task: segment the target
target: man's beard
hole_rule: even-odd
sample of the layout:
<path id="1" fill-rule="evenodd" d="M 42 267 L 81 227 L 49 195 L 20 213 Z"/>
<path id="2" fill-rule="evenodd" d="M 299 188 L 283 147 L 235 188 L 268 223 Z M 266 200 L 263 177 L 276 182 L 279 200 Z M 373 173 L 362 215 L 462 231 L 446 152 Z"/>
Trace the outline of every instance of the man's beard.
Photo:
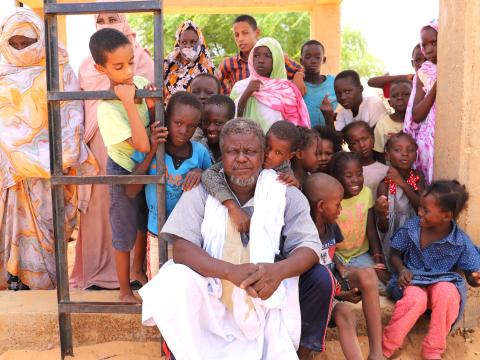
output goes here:
<path id="1" fill-rule="evenodd" d="M 256 180 L 256 176 L 252 176 L 248 178 L 238 178 L 234 176 L 230 176 L 230 182 L 235 185 L 242 187 L 246 187 L 250 186 L 254 184 Z"/>

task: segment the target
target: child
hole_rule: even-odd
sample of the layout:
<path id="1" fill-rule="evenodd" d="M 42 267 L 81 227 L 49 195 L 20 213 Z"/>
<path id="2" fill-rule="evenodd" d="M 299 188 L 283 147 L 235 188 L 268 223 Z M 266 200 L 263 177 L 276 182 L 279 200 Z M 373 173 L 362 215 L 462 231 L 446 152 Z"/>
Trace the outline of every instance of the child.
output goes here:
<path id="1" fill-rule="evenodd" d="M 412 84 L 410 80 L 403 79 L 405 80 L 397 80 L 392 82 L 390 86 L 390 93 L 391 95 L 389 101 L 390 106 L 394 109 L 394 113 L 386 116 L 379 120 L 374 130 L 375 140 L 374 150 L 380 154 L 384 154 L 385 150 L 385 145 L 387 141 L 392 135 L 402 131 L 407 106 L 412 88 Z"/>
<path id="2" fill-rule="evenodd" d="M 333 155 L 334 154 L 342 150 L 343 138 L 334 128 L 325 126 L 315 126 L 314 128 L 320 135 L 320 140 L 319 155 L 320 157 L 319 166 L 317 170 L 319 172 L 328 173 L 329 168 L 329 164 Z"/>
<path id="3" fill-rule="evenodd" d="M 111 236 L 109 216 L 109 193 L 107 184 L 92 184 L 79 187 L 79 201 L 89 206 L 80 213 L 78 235 L 75 247 L 75 256 L 74 265 L 70 277 L 70 285 L 77 288 L 98 288 L 115 289 L 119 287 L 115 269 L 115 259 Z M 134 54 L 134 74 L 145 78 L 152 82 L 154 81 L 154 63 L 148 51 L 140 44 L 135 32 L 129 25 L 126 15 L 121 13 L 103 13 L 94 15 L 96 30 L 108 27 L 119 30 L 129 39 L 133 46 Z M 85 114 L 84 123 L 85 131 L 84 138 L 96 159 L 100 168 L 99 175 L 106 175 L 106 164 L 108 155 L 98 127 L 97 114 L 97 107 L 100 100 L 85 100 L 84 104 Z M 93 91 L 110 89 L 110 81 L 107 76 L 98 72 L 94 67 L 95 63 L 90 53 L 82 62 L 78 71 L 80 87 L 82 91 Z M 146 236 L 146 232 L 138 232 L 136 236 L 141 236 L 136 242 L 130 276 L 133 288 L 147 281 L 143 271 Z M 154 108 L 151 116 L 154 117 Z"/>
<path id="4" fill-rule="evenodd" d="M 400 346 L 418 319 L 427 309 L 431 309 L 429 329 L 422 346 L 422 355 L 424 359 L 440 359 L 446 348 L 446 338 L 452 327 L 462 316 L 467 296 L 465 282 L 457 270 L 464 271 L 468 284 L 475 287 L 480 286 L 480 253 L 467 234 L 462 231 L 456 222 L 457 217 L 465 207 L 468 199 L 468 194 L 463 186 L 456 181 L 436 181 L 422 194 L 417 217 L 408 220 L 392 238 L 391 262 L 396 272 L 388 286 L 397 302 L 391 320 L 384 330 L 383 341 L 383 352 L 386 357 L 391 357 Z"/>
<path id="5" fill-rule="evenodd" d="M 220 134 L 222 129 L 226 122 L 234 118 L 235 114 L 235 103 L 228 96 L 222 95 L 213 95 L 208 99 L 204 105 L 202 124 L 202 128 L 204 136 L 198 141 L 206 147 L 209 152 L 212 162 L 215 163 L 221 160 L 221 153 L 219 143 Z"/>
<path id="6" fill-rule="evenodd" d="M 426 59 L 417 73 L 414 80 L 414 87 L 411 94 L 405 117 L 404 131 L 412 135 L 419 147 L 418 156 L 415 167 L 424 173 L 426 178 L 426 182 L 430 183 L 433 178 L 434 144 L 434 138 L 436 115 L 436 106 L 435 102 L 436 96 L 437 62 L 437 43 L 438 21 L 434 20 L 421 30 L 421 49 Z"/>
<path id="7" fill-rule="evenodd" d="M 308 91 L 304 95 L 304 100 L 308 109 L 310 118 L 311 126 L 334 126 L 334 112 L 338 104 L 335 96 L 334 83 L 334 75 L 321 75 L 321 65 L 325 63 L 326 59 L 324 46 L 317 40 L 309 40 L 302 46 L 301 53 L 301 57 L 300 61 L 305 70 L 305 85 Z"/>
<path id="8" fill-rule="evenodd" d="M 206 101 L 212 96 L 220 93 L 221 88 L 219 80 L 214 76 L 210 74 L 206 73 L 201 73 L 196 76 L 191 82 L 189 91 L 198 98 L 204 107 Z"/>
<path id="9" fill-rule="evenodd" d="M 237 116 L 244 116 L 256 121 L 266 133 L 271 125 L 277 121 L 286 120 L 303 127 L 310 127 L 309 114 L 300 92 L 297 87 L 288 81 L 284 66 L 282 49 L 278 41 L 272 38 L 262 38 L 255 45 L 250 53 L 249 60 L 250 75 L 247 79 L 237 82 L 233 88 L 230 96 L 237 103 Z"/>
<path id="10" fill-rule="evenodd" d="M 417 145 L 411 136 L 401 132 L 394 135 L 387 141 L 386 148 L 386 156 L 391 165 L 388 170 L 386 178 L 379 185 L 377 191 L 376 211 L 377 225 L 380 232 L 384 234 L 382 246 L 389 270 L 391 268 L 389 261 L 390 244 L 390 240 L 393 235 L 404 223 L 407 220 L 415 215 L 418 208 L 419 198 L 424 189 L 424 176 L 420 171 L 412 169 L 412 167 L 417 155 Z M 394 91 L 394 87 L 392 87 L 392 96 Z"/>
<path id="11" fill-rule="evenodd" d="M 357 153 L 360 157 L 363 168 L 364 184 L 370 188 L 373 194 L 376 194 L 378 185 L 385 177 L 389 167 L 376 160 L 377 155 L 374 151 L 374 130 L 366 123 L 362 121 L 355 121 L 345 127 L 342 132 L 345 140 L 350 150 Z"/>
<path id="12" fill-rule="evenodd" d="M 368 123 L 370 127 L 374 127 L 380 119 L 387 115 L 387 111 L 381 100 L 377 96 L 363 97 L 363 90 L 358 73 L 352 70 L 346 70 L 341 72 L 335 77 L 334 86 L 337 100 L 340 104 L 336 111 L 337 113 L 335 124 L 336 129 L 340 131 L 347 125 L 354 121 L 359 120 Z"/>
<path id="13" fill-rule="evenodd" d="M 289 186 L 300 186 L 293 175 L 290 165 L 290 160 L 295 156 L 300 139 L 300 134 L 297 128 L 291 123 L 284 121 L 279 121 L 270 128 L 266 135 L 266 143 L 263 168 L 268 169 L 273 169 L 279 172 L 279 180 Z M 216 198 L 221 203 L 228 208 L 229 214 L 240 233 L 248 233 L 249 229 L 250 216 L 243 211 L 238 204 L 233 194 L 229 188 L 224 177 L 220 172 L 223 167 L 221 163 L 217 163 L 211 168 L 205 171 L 202 177 L 202 182 L 208 193 Z"/>
<path id="14" fill-rule="evenodd" d="M 338 245 L 336 254 L 343 263 L 352 266 L 364 268 L 374 268 L 380 280 L 385 283 L 389 277 L 385 267 L 384 258 L 378 235 L 374 218 L 373 203 L 373 198 L 371 190 L 367 187 L 363 185 L 363 172 L 360 158 L 357 153 L 345 152 L 338 152 L 333 157 L 330 166 L 330 172 L 342 185 L 344 189 L 344 195 L 341 205 L 342 209 L 337 221 L 340 229 L 344 237 L 344 241 Z"/>
<path id="15" fill-rule="evenodd" d="M 133 46 L 125 35 L 119 31 L 111 28 L 105 28 L 98 31 L 91 37 L 89 46 L 97 71 L 107 76 L 110 81 L 110 87 L 120 100 L 101 101 L 98 106 L 97 113 L 98 125 L 108 154 L 107 165 L 107 175 L 130 175 L 134 167 L 134 163 L 131 157 L 134 151 L 146 152 L 150 151 L 150 144 L 146 128 L 149 122 L 149 115 L 147 105 L 145 101 L 135 99 L 135 89 L 146 87 L 148 80 L 134 75 L 134 57 Z M 144 231 L 144 219 L 139 216 L 139 208 L 144 198 L 138 197 L 132 199 L 127 196 L 124 185 L 118 184 L 110 184 L 110 220 L 113 246 L 115 250 L 116 266 L 120 289 L 119 297 L 121 301 L 134 303 L 140 301 L 134 296 L 130 286 L 130 252 L 134 246 L 137 230 Z"/>
<path id="16" fill-rule="evenodd" d="M 296 156 L 292 161 L 292 168 L 295 176 L 301 185 L 310 174 L 318 171 L 321 160 L 320 155 L 321 139 L 319 134 L 316 130 L 299 127 L 298 128 L 300 135 L 300 141 L 298 145 Z"/>
<path id="17" fill-rule="evenodd" d="M 190 141 L 193 134 L 200 121 L 202 110 L 202 106 L 198 99 L 188 92 L 181 91 L 174 94 L 170 99 L 165 115 L 168 131 L 168 135 L 165 146 L 166 210 L 166 217 L 170 215 L 183 192 L 188 191 L 195 187 L 200 183 L 202 171 L 211 166 L 210 156 L 204 146 L 199 143 Z M 155 156 L 158 144 L 165 136 L 165 128 L 160 127 L 157 121 L 152 126 L 152 147 L 149 152 L 145 153 L 137 151 L 133 154 L 132 158 L 136 165 L 133 175 L 157 174 Z M 148 207 L 148 227 L 147 240 L 149 244 L 156 244 L 158 240 L 158 216 L 157 193 L 155 184 L 147 184 L 144 189 Z M 143 186 L 139 184 L 127 185 L 127 192 L 130 197 L 136 197 Z M 152 264 L 148 263 L 149 275 Z"/>
<path id="18" fill-rule="evenodd" d="M 413 73 L 406 75 L 385 75 L 381 76 L 373 77 L 368 80 L 368 84 L 370 87 L 379 88 L 383 89 L 383 94 L 386 99 L 390 99 L 391 93 L 391 83 L 401 80 L 405 80 L 412 81 L 414 77 Z M 421 66 L 425 60 L 423 55 L 420 50 L 420 44 L 417 44 L 414 48 L 412 52 L 412 57 L 411 64 L 414 69 L 416 74 L 418 70 Z"/>
<path id="19" fill-rule="evenodd" d="M 189 87 L 189 92 L 196 96 L 200 101 L 203 107 L 206 101 L 212 96 L 220 93 L 220 83 L 217 78 L 210 74 L 206 73 L 200 73 L 193 79 Z M 202 142 L 200 141 L 205 137 L 200 125 L 196 130 L 192 138 L 193 141 Z"/>
<path id="20" fill-rule="evenodd" d="M 334 178 L 326 174 L 318 173 L 308 177 L 304 184 L 303 190 L 310 204 L 312 217 L 317 227 L 322 245 L 322 252 L 320 258 L 320 263 L 330 268 L 343 286 L 340 292 L 336 295 L 337 299 L 355 303 L 361 300 L 366 321 L 370 348 L 369 359 L 383 359 L 381 344 L 382 328 L 380 312 L 377 275 L 373 269 L 360 269 L 344 265 L 341 261 L 334 257 L 336 244 L 342 243 L 343 238 L 336 222 L 341 210 L 341 202 L 344 196 L 343 186 Z M 344 302 L 335 301 L 332 314 L 332 318 L 338 329 L 342 350 L 346 359 L 362 359 L 361 352 L 357 337 L 354 316 L 349 306 Z"/>
<path id="21" fill-rule="evenodd" d="M 223 60 L 220 64 L 216 75 L 221 83 L 222 87 L 222 94 L 229 95 L 236 82 L 248 78 L 250 74 L 248 61 L 250 53 L 258 40 L 260 35 L 260 30 L 255 19 L 249 15 L 240 15 L 233 21 L 233 31 L 235 42 L 239 50 L 237 54 Z M 288 55 L 283 55 L 283 61 L 287 76 L 298 88 L 303 95 L 306 92 L 303 78 L 304 76 L 302 67 L 289 58 Z"/>

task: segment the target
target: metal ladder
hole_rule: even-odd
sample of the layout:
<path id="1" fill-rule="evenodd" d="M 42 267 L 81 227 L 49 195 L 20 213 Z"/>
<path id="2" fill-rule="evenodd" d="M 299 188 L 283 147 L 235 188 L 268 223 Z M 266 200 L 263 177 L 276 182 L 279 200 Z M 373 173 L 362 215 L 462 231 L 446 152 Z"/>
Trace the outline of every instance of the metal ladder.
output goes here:
<path id="1" fill-rule="evenodd" d="M 64 185 L 103 184 L 157 184 L 157 198 L 159 210 L 158 229 L 162 228 L 165 217 L 164 145 L 160 144 L 156 155 L 157 167 L 157 175 L 115 175 L 93 176 L 63 176 L 60 101 L 79 100 L 118 99 L 112 91 L 82 91 L 64 92 L 60 91 L 58 56 L 58 40 L 57 15 L 108 13 L 154 12 L 154 42 L 155 84 L 161 89 L 156 91 L 136 90 L 136 98 L 155 98 L 155 119 L 164 125 L 164 118 L 162 93 L 163 83 L 163 29 L 162 0 L 105 2 L 101 3 L 59 3 L 55 0 L 44 0 L 47 75 L 50 165 L 53 207 L 53 216 L 56 258 L 57 293 L 61 355 L 62 360 L 67 355 L 73 356 L 71 313 L 112 313 L 135 314 L 141 313 L 141 305 L 110 302 L 75 302 L 70 300 L 67 260 L 67 241 L 65 231 Z M 159 240 L 159 259 L 160 267 L 167 259 L 168 255 L 166 241 Z"/>

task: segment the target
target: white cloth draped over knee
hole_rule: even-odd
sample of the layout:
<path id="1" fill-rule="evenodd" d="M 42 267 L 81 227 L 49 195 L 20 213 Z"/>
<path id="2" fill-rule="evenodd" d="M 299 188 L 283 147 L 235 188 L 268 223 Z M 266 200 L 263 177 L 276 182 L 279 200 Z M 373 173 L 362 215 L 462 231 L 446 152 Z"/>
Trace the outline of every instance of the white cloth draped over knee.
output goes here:
<path id="1" fill-rule="evenodd" d="M 169 261 L 162 268 L 155 278 L 139 291 L 143 300 L 142 319 L 144 325 L 157 325 L 177 360 L 214 359 L 297 359 L 296 352 L 300 338 L 301 325 L 298 289 L 298 277 L 285 280 L 267 301 L 249 297 L 245 291 L 235 286 L 229 293 L 233 311 L 229 311 L 228 303 L 222 295 L 222 280 L 204 277 L 185 266 Z M 276 180 L 277 174 L 272 170 L 263 170 L 259 177 L 254 197 L 254 212 L 252 216 L 250 230 L 249 253 L 250 263 L 273 263 L 275 255 L 279 253 L 280 238 L 284 220 L 286 187 Z M 206 203 L 204 219 L 202 225 L 203 249 L 213 257 L 239 263 L 246 259 L 238 257 L 238 261 L 224 258 L 224 244 L 232 239 L 226 239 L 227 234 L 232 235 L 232 225 L 229 221 L 227 209 L 216 200 L 209 196 Z M 236 243 L 241 242 L 239 233 L 235 231 L 237 236 L 233 238 Z"/>

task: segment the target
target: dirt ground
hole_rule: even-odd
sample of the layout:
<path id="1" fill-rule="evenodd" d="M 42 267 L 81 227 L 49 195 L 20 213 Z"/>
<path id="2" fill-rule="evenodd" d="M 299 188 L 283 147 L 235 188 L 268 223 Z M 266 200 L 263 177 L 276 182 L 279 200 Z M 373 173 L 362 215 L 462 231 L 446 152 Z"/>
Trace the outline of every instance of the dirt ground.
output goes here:
<path id="1" fill-rule="evenodd" d="M 111 342 L 96 345 L 77 347 L 74 349 L 75 357 L 67 357 L 67 359 L 78 360 L 105 360 L 109 359 L 116 360 L 161 360 L 159 343 L 151 342 Z M 449 337 L 447 351 L 443 358 L 451 360 L 465 359 L 480 359 L 480 329 L 471 333 L 467 333 L 467 339 L 463 336 L 459 334 L 453 335 Z M 46 351 L 29 351 L 23 350 L 9 351 L 0 356 L 0 360 L 48 360 L 60 358 L 60 350 L 57 348 Z M 423 335 L 417 334 L 413 334 L 408 336 L 403 349 L 397 353 L 394 359 L 399 360 L 408 360 L 421 359 L 420 352 Z M 329 341 L 327 353 L 317 355 L 314 360 L 339 360 L 344 359 L 338 341 Z M 360 342 L 366 359 L 368 345 L 368 341 L 366 337 L 361 337 Z"/>

